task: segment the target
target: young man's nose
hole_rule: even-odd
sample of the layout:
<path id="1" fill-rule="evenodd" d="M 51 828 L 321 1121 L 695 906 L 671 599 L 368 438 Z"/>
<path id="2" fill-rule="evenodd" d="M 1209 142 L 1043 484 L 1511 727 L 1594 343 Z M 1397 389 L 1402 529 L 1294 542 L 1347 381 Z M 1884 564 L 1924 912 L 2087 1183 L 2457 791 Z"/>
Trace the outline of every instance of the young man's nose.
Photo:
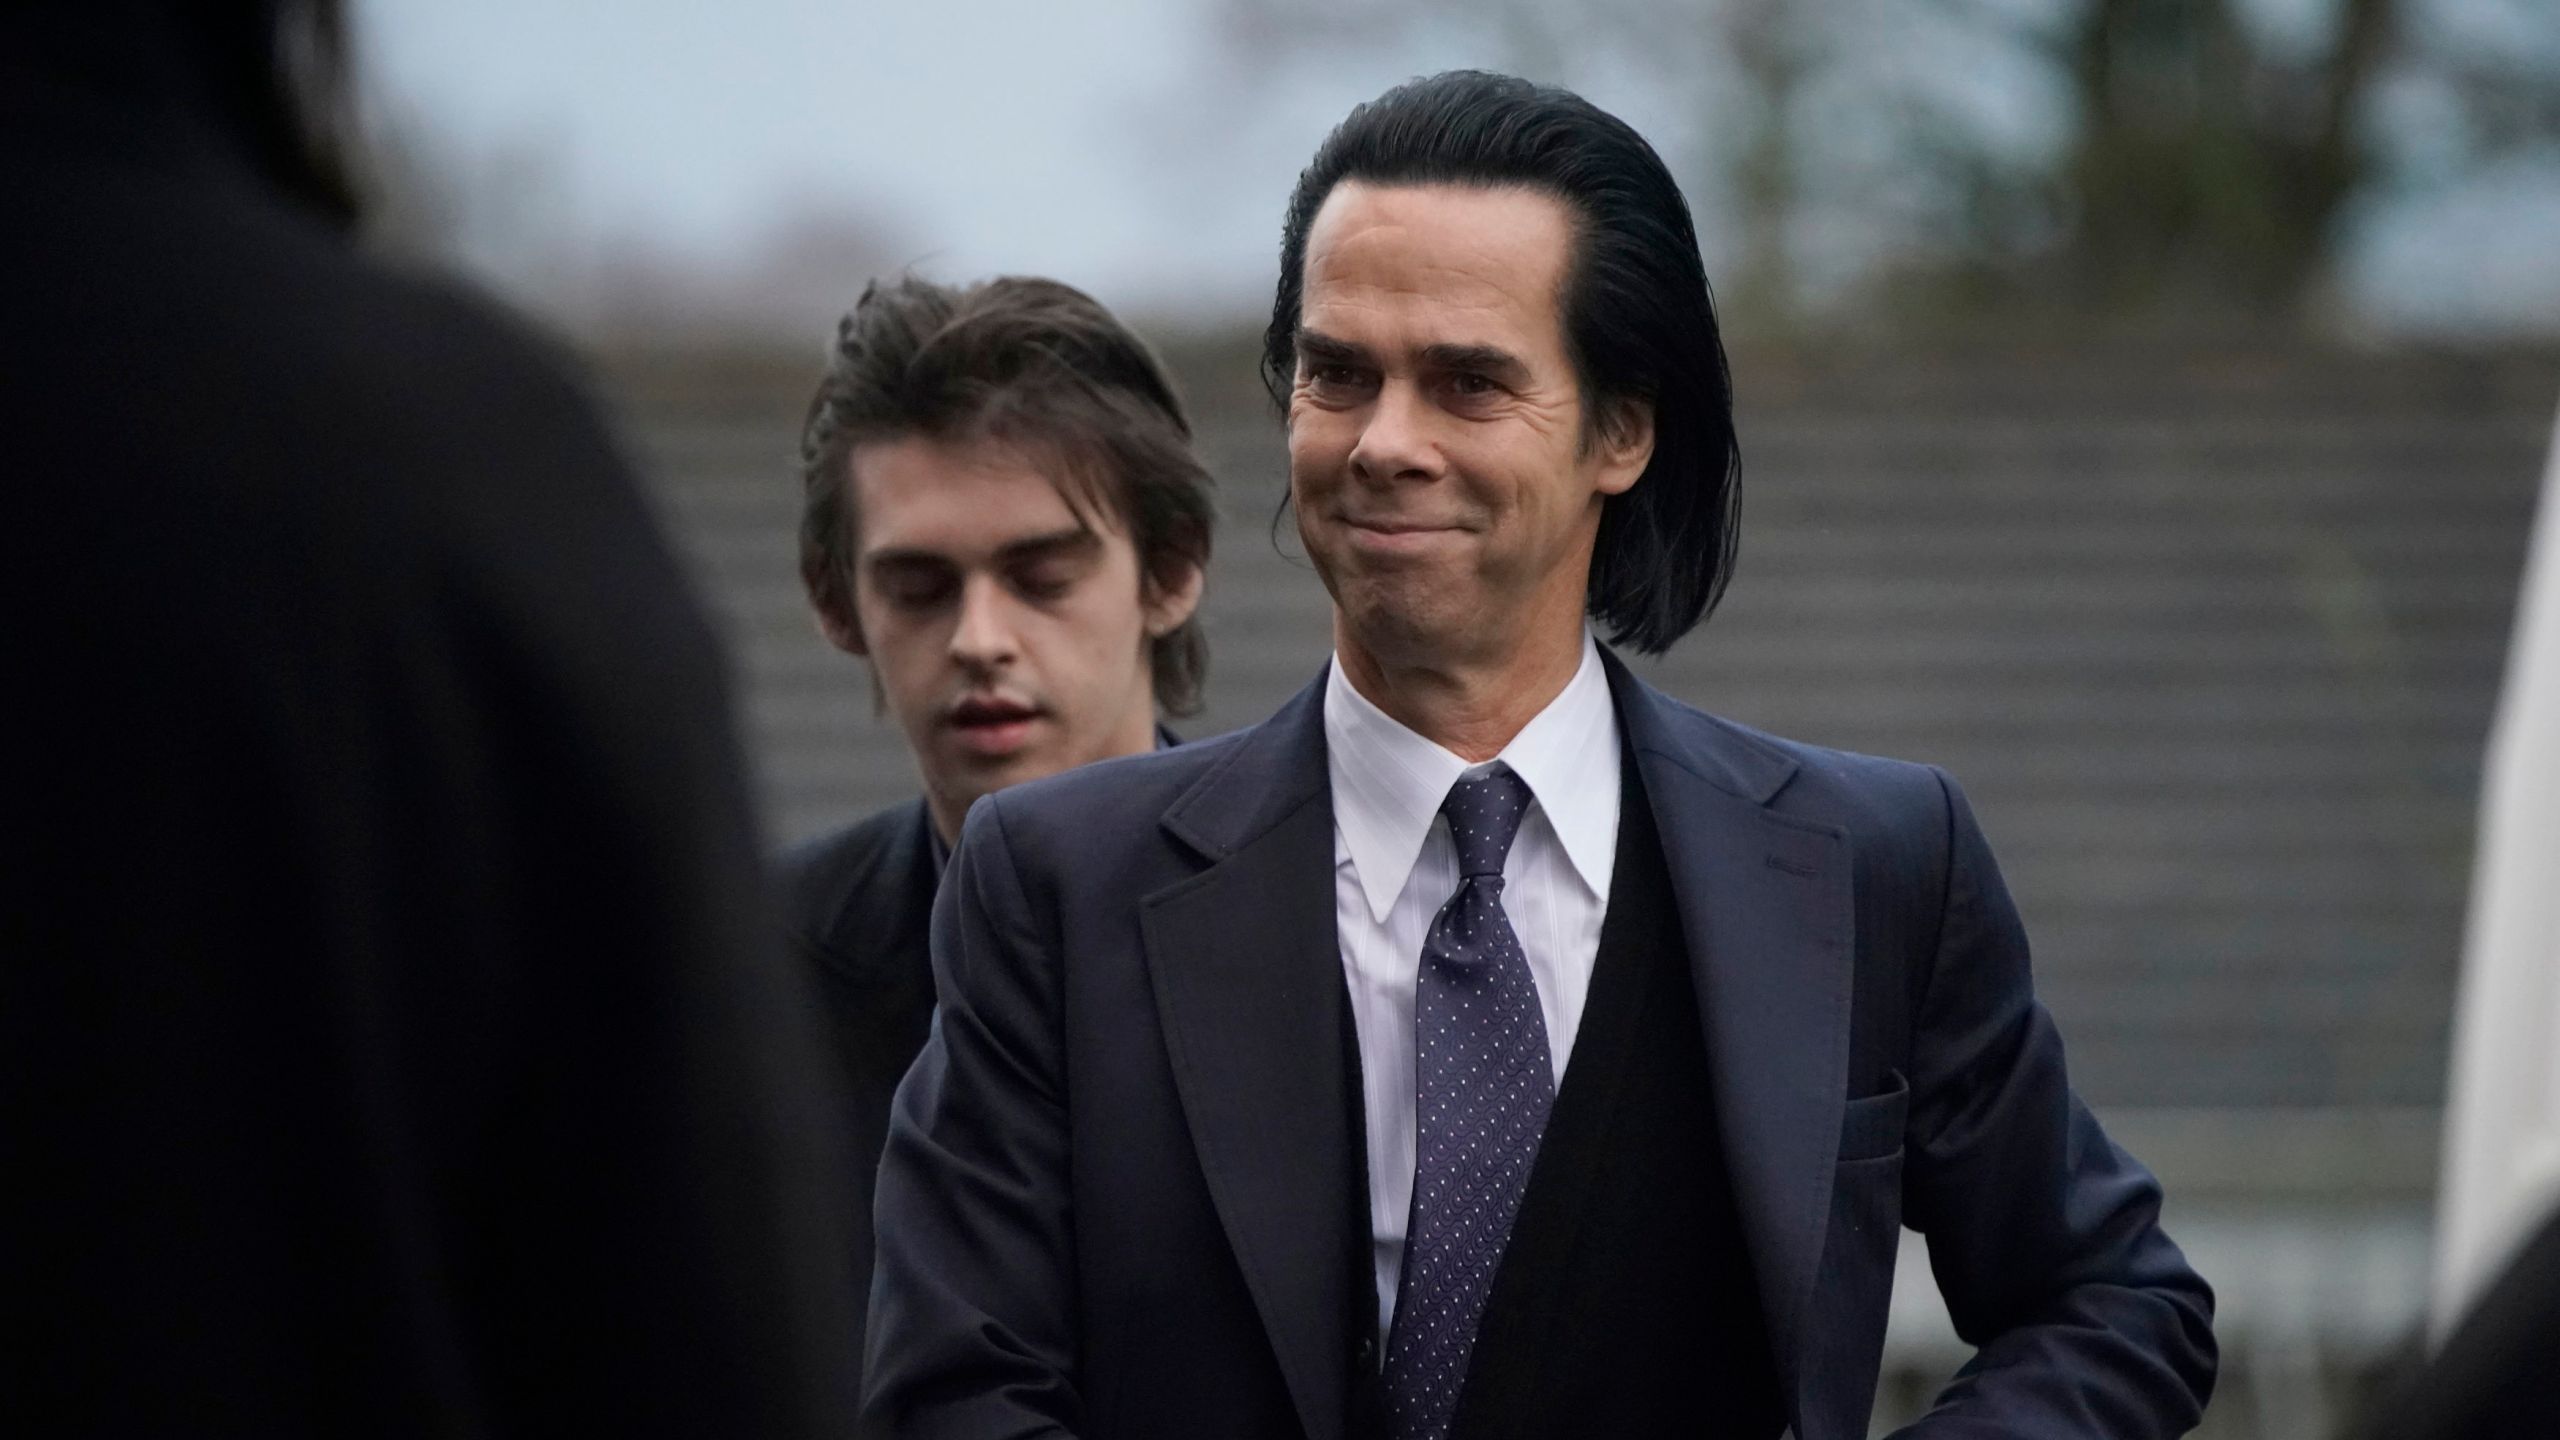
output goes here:
<path id="1" fill-rule="evenodd" d="M 953 658 L 975 667 L 995 667 L 1017 659 L 1019 642 L 1014 620 L 1014 600 L 994 576 L 972 576 L 963 583 L 958 615 L 949 646 Z"/>

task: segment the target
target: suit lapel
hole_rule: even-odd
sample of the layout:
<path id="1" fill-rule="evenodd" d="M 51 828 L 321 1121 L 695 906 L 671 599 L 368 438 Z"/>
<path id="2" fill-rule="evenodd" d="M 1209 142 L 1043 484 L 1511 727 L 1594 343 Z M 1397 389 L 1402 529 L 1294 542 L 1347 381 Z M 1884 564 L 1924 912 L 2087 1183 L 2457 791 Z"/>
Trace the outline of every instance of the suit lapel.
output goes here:
<path id="1" fill-rule="evenodd" d="M 1200 873 L 1141 901 L 1147 963 L 1180 1097 L 1206 1182 L 1310 1438 L 1331 1440 L 1341 1433 L 1350 1376 L 1344 1325 L 1351 1282 L 1346 1193 L 1355 1182 L 1344 1000 L 1333 908 L 1334 840 L 1319 681 L 1259 727 L 1166 813 L 1165 827 L 1209 862 Z"/>
<path id="2" fill-rule="evenodd" d="M 1635 679 L 1611 656 L 1608 671 L 1658 826 L 1695 977 L 1731 1177 L 1782 1386 L 1796 1414 L 1802 1346 L 1834 1176 L 1847 1061 L 1852 987 L 1852 900 L 1848 850 L 1841 832 L 1788 819 L 1765 807 L 1796 769 L 1792 759 L 1683 709 Z"/>

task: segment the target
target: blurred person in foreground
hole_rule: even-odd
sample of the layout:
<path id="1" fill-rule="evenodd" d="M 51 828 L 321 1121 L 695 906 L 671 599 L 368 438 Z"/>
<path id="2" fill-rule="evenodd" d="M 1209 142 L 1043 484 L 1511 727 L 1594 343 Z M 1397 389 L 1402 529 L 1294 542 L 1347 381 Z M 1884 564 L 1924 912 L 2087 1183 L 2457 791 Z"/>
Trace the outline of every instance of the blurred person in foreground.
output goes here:
<path id="1" fill-rule="evenodd" d="M 973 811 L 938 902 L 933 947 L 943 1010 L 898 1100 L 883 1168 L 866 1413 L 905 1435 L 1288 1436 L 1864 1436 L 1876 1383 L 1900 1227 L 1919 1229 L 1956 1327 L 1979 1351 L 1911 1436 L 2168 1437 L 2196 1424 L 2216 1367 L 2210 1293 L 2159 1227 L 2160 1188 L 2073 1097 L 2013 904 L 1959 790 L 1938 770 L 1777 740 L 1686 707 L 1642 684 L 1598 640 L 1659 652 L 1702 619 L 1728 575 L 1737 510 L 1730 388 L 1688 209 L 1651 146 L 1578 96 L 1508 78 L 1459 72 L 1409 84 L 1355 110 L 1322 145 L 1290 200 L 1264 372 L 1286 414 L 1294 514 L 1334 605 L 1334 663 L 1271 719 L 1248 731 L 991 795 Z"/>
<path id="2" fill-rule="evenodd" d="M 2560 1435 L 2560 1171 L 2560 891 L 2551 881 L 2560 870 L 2560 425 L 2556 425 L 2522 582 L 2500 705 L 2483 768 L 2481 815 L 2455 1027 L 2437 1234 L 2430 1356 L 2356 1432 L 2380 1440 L 2543 1440 Z"/>
<path id="3" fill-rule="evenodd" d="M 772 937 L 714 644 L 597 417 L 556 360 L 474 299 L 367 262 L 349 239 L 355 208 L 335 154 L 347 66 L 341 13 L 325 3 L 66 1 L 0 15 L 0 267 L 9 281 L 0 412 L 12 452 L 0 561 L 9 608 L 0 1062 L 12 1202 L 0 1406 L 23 1434 L 843 1434 L 852 1410 L 845 1170 L 815 1099 L 819 1054 L 803 980 Z"/>
<path id="4" fill-rule="evenodd" d="M 912 279 L 871 287 L 842 322 L 803 434 L 801 571 L 820 629 L 833 645 L 867 662 L 878 698 L 902 728 L 923 780 L 923 795 L 795 848 L 784 863 L 791 937 L 823 991 L 858 1169 L 858 1283 L 868 1293 L 870 1201 L 893 1091 L 925 1042 L 935 1000 L 927 943 L 932 902 L 949 848 L 972 801 L 1008 785 L 1172 742 L 1156 715 L 1196 712 L 1208 656 L 1195 619 L 1215 521 L 1209 480 L 1174 388 L 1146 345 L 1089 296 L 1052 280 L 1006 277 L 962 290 Z"/>

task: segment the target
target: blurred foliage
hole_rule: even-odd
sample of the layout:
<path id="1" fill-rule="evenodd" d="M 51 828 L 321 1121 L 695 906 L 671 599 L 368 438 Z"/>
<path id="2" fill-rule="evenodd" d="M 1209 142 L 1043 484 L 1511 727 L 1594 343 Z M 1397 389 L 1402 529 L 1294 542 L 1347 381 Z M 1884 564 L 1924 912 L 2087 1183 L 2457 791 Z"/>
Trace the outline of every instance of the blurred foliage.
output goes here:
<path id="1" fill-rule="evenodd" d="M 1639 121 L 1689 189 L 1729 312 L 1747 327 L 1794 329 L 1848 309 L 1938 321 L 1968 315 L 2088 323 L 2320 324 L 2334 315 L 2340 250 L 2358 206 L 2387 194 L 2405 205 L 2518 160 L 2560 162 L 2560 3 L 2544 0 L 1878 0 L 1788 5 L 1781 0 L 1467 0 L 1318 0 L 1224 0 L 1227 38 L 1277 76 L 1287 64 L 1388 37 L 1442 36 L 1510 71 L 1645 104 Z"/>

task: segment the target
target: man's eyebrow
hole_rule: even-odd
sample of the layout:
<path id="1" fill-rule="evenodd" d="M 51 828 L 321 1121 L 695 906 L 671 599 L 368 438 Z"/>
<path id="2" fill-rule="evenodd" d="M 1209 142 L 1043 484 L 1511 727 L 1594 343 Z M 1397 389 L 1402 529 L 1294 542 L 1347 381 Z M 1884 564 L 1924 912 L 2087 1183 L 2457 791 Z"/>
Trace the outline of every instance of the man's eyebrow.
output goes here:
<path id="1" fill-rule="evenodd" d="M 995 558 L 998 563 L 1014 563 L 1056 554 L 1074 554 L 1100 547 L 1101 539 L 1090 527 L 1076 526 L 1008 541 L 996 549 Z M 929 567 L 956 568 L 957 562 L 949 555 L 938 550 L 902 546 L 877 549 L 862 556 L 860 564 L 873 568 L 908 568 Z"/>
<path id="2" fill-rule="evenodd" d="M 953 563 L 948 556 L 933 550 L 909 547 L 887 547 L 866 552 L 860 556 L 860 563 L 867 568 L 882 568 L 951 567 Z"/>
<path id="3" fill-rule="evenodd" d="M 1301 358 L 1316 363 L 1356 364 L 1367 361 L 1367 351 L 1354 343 L 1317 332 L 1300 329 L 1295 338 L 1295 347 Z"/>
<path id="4" fill-rule="evenodd" d="M 1048 556 L 1088 552 L 1100 548 L 1101 538 L 1090 528 L 1083 525 L 1039 535 L 1026 537 L 1009 542 L 999 548 L 997 554 L 1000 561 L 1009 563 Z"/>
<path id="5" fill-rule="evenodd" d="M 1507 377 L 1525 376 L 1529 367 L 1513 353 L 1493 344 L 1447 342 L 1424 347 L 1418 358 L 1431 369 Z M 1301 330 L 1294 341 L 1301 358 L 1313 364 L 1370 364 L 1369 352 L 1363 346 L 1318 332 Z"/>
<path id="6" fill-rule="evenodd" d="M 1447 343 L 1428 346 L 1421 352 L 1424 363 L 1434 369 L 1493 375 L 1522 375 L 1528 368 L 1517 356 L 1497 346 L 1486 344 L 1465 344 Z"/>

